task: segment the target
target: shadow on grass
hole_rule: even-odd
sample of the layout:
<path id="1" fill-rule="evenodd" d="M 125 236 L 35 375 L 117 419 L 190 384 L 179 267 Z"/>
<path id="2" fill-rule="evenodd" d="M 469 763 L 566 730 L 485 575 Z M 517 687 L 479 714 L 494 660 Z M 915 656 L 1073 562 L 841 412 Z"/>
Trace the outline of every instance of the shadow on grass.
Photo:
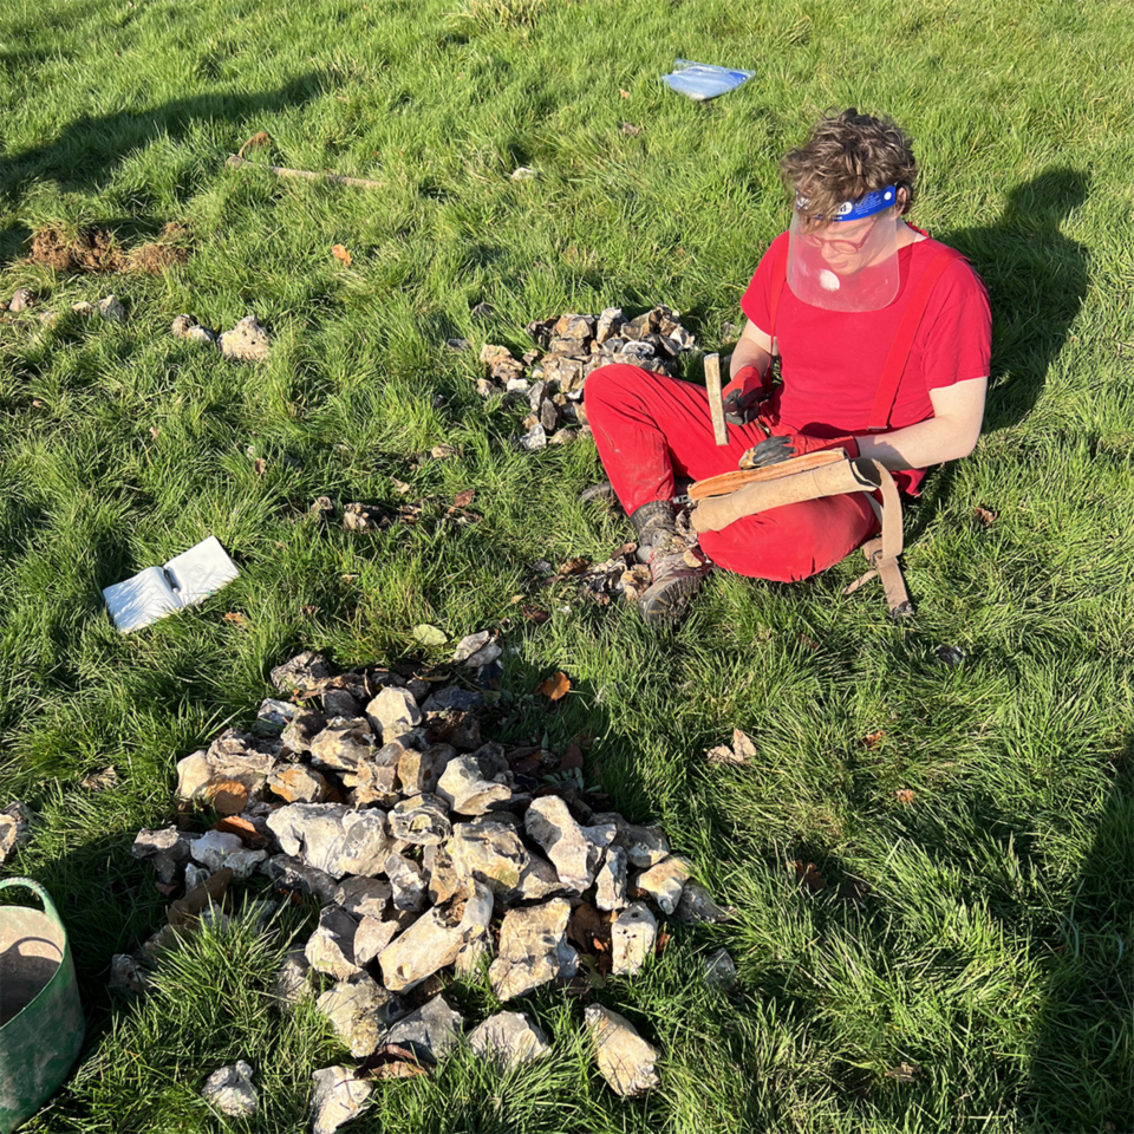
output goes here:
<path id="1" fill-rule="evenodd" d="M 1064 912 L 1048 970 L 1047 998 L 1035 1031 L 1024 1116 L 1031 1132 L 1096 1131 L 1113 1134 L 1134 1129 L 1134 765 L 1134 743 L 1129 744 L 1108 800 L 1098 822 L 1094 843 L 1075 884 L 1073 900 Z"/>
<path id="2" fill-rule="evenodd" d="M 940 234 L 939 240 L 963 253 L 982 277 L 989 291 L 993 328 L 991 372 L 983 431 L 987 433 L 1008 428 L 1024 420 L 1040 397 L 1050 367 L 1061 352 L 1087 292 L 1088 249 L 1061 233 L 1061 223 L 1088 196 L 1089 174 L 1068 168 L 1054 168 L 1009 191 L 1001 219 L 995 225 Z M 907 526 L 907 542 L 912 542 L 932 519 L 941 503 L 948 500 L 956 465 L 951 462 L 935 472 L 927 484 L 922 503 Z"/>
<path id="3" fill-rule="evenodd" d="M 162 136 L 179 140 L 199 121 L 240 123 L 294 105 L 304 104 L 320 94 L 321 75 L 310 71 L 273 90 L 236 94 L 213 92 L 179 99 L 142 111 L 126 111 L 100 116 L 82 115 L 67 126 L 57 138 L 47 144 L 10 155 L 0 171 L 0 194 L 15 194 L 32 180 L 55 179 L 63 190 L 90 189 L 100 184 L 122 157 Z M 6 234 L 0 250 L 5 252 L 8 241 Z"/>

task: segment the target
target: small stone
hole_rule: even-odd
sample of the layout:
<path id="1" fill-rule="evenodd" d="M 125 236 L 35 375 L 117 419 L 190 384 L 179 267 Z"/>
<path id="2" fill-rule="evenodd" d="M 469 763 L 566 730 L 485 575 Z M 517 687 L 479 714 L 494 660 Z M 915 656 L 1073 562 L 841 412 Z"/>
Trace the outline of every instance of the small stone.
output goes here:
<path id="1" fill-rule="evenodd" d="M 217 342 L 218 337 L 215 331 L 202 326 L 193 326 L 187 330 L 185 337 L 186 341 L 196 344 L 214 346 Z"/>
<path id="2" fill-rule="evenodd" d="M 537 171 L 529 167 L 523 166 L 518 166 L 510 176 L 512 181 L 522 181 L 538 179 L 539 175 Z"/>
<path id="3" fill-rule="evenodd" d="M 206 882 L 212 873 L 208 868 L 190 863 L 185 866 L 185 873 L 184 877 L 186 894 L 191 893 Z"/>
<path id="4" fill-rule="evenodd" d="M 441 995 L 437 995 L 416 1011 L 391 1026 L 379 1038 L 379 1045 L 394 1044 L 409 1048 L 419 1056 L 436 1063 L 452 1050 L 458 1042 L 463 1025 L 463 1020 L 459 1013 L 452 1009 Z"/>
<path id="5" fill-rule="evenodd" d="M 585 1010 L 586 1027 L 594 1045 L 597 1063 L 601 1074 L 613 1090 L 622 1097 L 634 1096 L 659 1085 L 660 1081 L 655 1071 L 655 1065 L 659 1052 L 642 1038 L 624 1016 L 593 1003 Z"/>
<path id="6" fill-rule="evenodd" d="M 13 313 L 21 313 L 36 303 L 36 298 L 29 288 L 20 287 L 14 292 L 13 296 L 8 305 L 8 310 Z"/>
<path id="7" fill-rule="evenodd" d="M 571 911 L 570 903 L 565 898 L 554 898 L 539 905 L 508 910 L 501 926 L 498 955 L 489 968 L 489 979 L 499 1000 L 506 1001 L 559 978 L 574 976 L 578 966 L 578 953 L 566 940 L 566 929 Z"/>
<path id="8" fill-rule="evenodd" d="M 524 817 L 525 831 L 544 851 L 555 867 L 560 881 L 570 890 L 581 892 L 593 884 L 603 849 L 612 842 L 617 832 L 615 824 L 604 824 L 588 827 L 581 827 L 572 816 L 565 801 L 560 796 L 550 795 L 534 799 Z"/>
<path id="9" fill-rule="evenodd" d="M 111 765 L 99 771 L 86 776 L 81 780 L 81 785 L 84 789 L 94 792 L 101 792 L 118 786 L 120 779 L 116 769 Z"/>
<path id="10" fill-rule="evenodd" d="M 961 665 L 965 658 L 965 654 L 961 647 L 946 644 L 938 647 L 935 653 L 938 660 L 948 667 L 956 667 Z"/>
<path id="11" fill-rule="evenodd" d="M 200 795 L 220 816 L 230 816 L 239 815 L 248 805 L 250 797 L 249 787 L 239 780 L 220 778 L 213 778 L 205 787 Z"/>
<path id="12" fill-rule="evenodd" d="M 423 853 L 423 865 L 429 876 L 428 898 L 432 905 L 443 905 L 456 895 L 462 883 L 445 848 L 441 846 L 427 846 Z"/>
<path id="13" fill-rule="evenodd" d="M 457 663 L 465 661 L 484 647 L 490 640 L 492 635 L 490 630 L 484 630 L 462 638 L 455 649 L 452 660 Z"/>
<path id="14" fill-rule="evenodd" d="M 126 309 L 113 293 L 98 302 L 97 306 L 99 314 L 104 321 L 119 323 L 126 321 L 127 316 Z"/>
<path id="15" fill-rule="evenodd" d="M 665 914 L 670 915 L 674 914 L 680 901 L 685 883 L 690 878 L 690 867 L 687 861 L 676 856 L 667 858 L 637 876 L 633 884 L 654 899 Z"/>
<path id="16" fill-rule="evenodd" d="M 253 1068 L 246 1062 L 241 1060 L 234 1065 L 220 1068 L 208 1077 L 201 1092 L 203 1098 L 227 1116 L 238 1118 L 248 1118 L 256 1112 L 258 1104 L 258 1095 L 252 1083 Z"/>
<path id="17" fill-rule="evenodd" d="M 330 975 L 338 980 L 344 980 L 360 970 L 355 960 L 353 945 L 357 924 L 344 910 L 336 906 L 328 906 L 320 911 L 319 926 L 309 939 L 305 948 L 306 959 L 314 970 Z"/>
<path id="18" fill-rule="evenodd" d="M 306 710 L 299 710 L 285 727 L 280 737 L 283 747 L 293 754 L 309 753 L 312 741 L 323 731 L 327 724 L 327 720 L 324 714 Z"/>
<path id="19" fill-rule="evenodd" d="M 30 808 L 24 803 L 16 801 L 0 810 L 0 864 L 4 864 L 15 851 L 27 845 L 31 838 L 31 827 L 34 816 Z"/>
<path id="20" fill-rule="evenodd" d="M 313 1134 L 331 1134 L 342 1125 L 357 1117 L 375 1087 L 373 1082 L 359 1079 L 355 1068 L 344 1066 L 333 1066 L 315 1072 L 313 1076 L 314 1088 L 312 1101 L 313 1123 Z"/>
<path id="21" fill-rule="evenodd" d="M 403 688 L 387 686 L 366 706 L 366 715 L 373 729 L 381 735 L 384 743 L 389 743 L 411 732 L 422 720 L 421 712 L 410 692 Z"/>
<path id="22" fill-rule="evenodd" d="M 548 438 L 548 445 L 562 445 L 567 444 L 577 439 L 579 432 L 569 427 L 565 427 L 559 429 Z"/>
<path id="23" fill-rule="evenodd" d="M 427 911 L 381 952 L 378 958 L 385 986 L 394 992 L 407 992 L 437 972 L 453 963 L 461 946 L 461 933 L 445 911 L 435 907 Z"/>
<path id="24" fill-rule="evenodd" d="M 495 641 L 490 641 L 474 653 L 465 659 L 464 666 L 471 668 L 479 668 L 492 663 L 501 657 L 503 651 L 501 645 Z"/>
<path id="25" fill-rule="evenodd" d="M 629 824 L 619 813 L 607 812 L 593 815 L 593 824 L 613 823 L 618 830 L 613 843 L 626 849 L 629 865 L 646 870 L 669 855 L 669 844 L 660 827 L 654 826 L 645 827 Z"/>
<path id="26" fill-rule="evenodd" d="M 384 861 L 383 868 L 391 884 L 393 903 L 396 909 L 419 913 L 427 904 L 428 879 L 421 865 L 403 855 L 395 853 L 388 855 Z"/>
<path id="27" fill-rule="evenodd" d="M 496 894 L 505 895 L 519 887 L 524 872 L 529 864 L 529 853 L 524 846 L 514 825 L 486 818 L 470 823 L 462 823 L 454 825 L 451 839 L 446 848 L 454 870 L 459 878 L 474 878 L 484 883 Z"/>
<path id="28" fill-rule="evenodd" d="M 431 693 L 422 704 L 423 713 L 442 712 L 451 709 L 457 709 L 464 712 L 474 711 L 483 707 L 484 701 L 483 695 L 478 690 L 467 690 L 457 686 L 446 686 Z"/>
<path id="29" fill-rule="evenodd" d="M 433 744 L 423 751 L 413 748 L 405 749 L 399 759 L 397 767 L 397 778 L 404 793 L 408 795 L 435 794 L 439 780 L 449 762 L 456 756 L 456 749 L 448 744 Z"/>
<path id="30" fill-rule="evenodd" d="M 457 927 L 461 943 L 454 961 L 455 974 L 459 977 L 468 977 L 477 972 L 483 959 L 491 952 L 491 940 L 490 924 L 494 909 L 494 895 L 486 885 L 476 880 L 470 880 L 458 895 L 449 912 L 451 919 L 459 918 Z"/>
<path id="31" fill-rule="evenodd" d="M 350 1048 L 351 1054 L 357 1058 L 363 1058 L 375 1050 L 381 1031 L 406 1013 L 402 1001 L 364 972 L 358 972 L 338 982 L 319 997 L 315 1009 L 327 1017 L 339 1038 Z"/>
<path id="32" fill-rule="evenodd" d="M 359 924 L 354 936 L 354 952 L 356 964 L 366 966 L 381 954 L 387 947 L 407 926 L 395 918 L 384 920 L 369 916 L 364 916 Z M 408 921 L 413 915 L 402 914 Z"/>
<path id="33" fill-rule="evenodd" d="M 227 865 L 226 858 L 246 848 L 243 840 L 237 835 L 220 831 L 210 830 L 193 842 L 189 849 L 193 859 L 213 872 Z"/>
<path id="34" fill-rule="evenodd" d="M 319 772 L 301 764 L 292 764 L 279 767 L 268 777 L 267 786 L 277 795 L 289 803 L 323 803 L 329 796 L 329 786 L 327 781 Z"/>
<path id="35" fill-rule="evenodd" d="M 293 1008 L 303 1001 L 310 991 L 312 986 L 311 975 L 313 971 L 303 949 L 295 949 L 288 952 L 274 978 L 271 994 L 279 1007 L 285 1009 Z"/>
<path id="36" fill-rule="evenodd" d="M 401 800 L 387 814 L 393 836 L 416 845 L 437 845 L 448 839 L 451 833 L 451 826 L 448 815 L 448 809 L 442 800 L 431 794 L 421 794 Z"/>
<path id="37" fill-rule="evenodd" d="M 270 674 L 270 680 L 277 690 L 288 694 L 297 690 L 318 689 L 322 682 L 333 676 L 333 672 L 325 657 L 312 651 L 305 651 L 273 669 Z"/>
<path id="38" fill-rule="evenodd" d="M 184 339 L 191 328 L 197 325 L 197 321 L 191 314 L 179 314 L 173 320 L 171 324 L 171 332 L 174 337 Z"/>
<path id="39" fill-rule="evenodd" d="M 676 920 L 686 923 L 714 923 L 727 921 L 735 914 L 735 910 L 727 910 L 717 905 L 705 887 L 695 881 L 687 880 L 684 886 L 676 912 Z"/>
<path id="40" fill-rule="evenodd" d="M 480 302 L 471 309 L 470 315 L 473 320 L 486 320 L 490 318 L 495 314 L 495 310 L 493 306 L 486 302 Z"/>
<path id="41" fill-rule="evenodd" d="M 446 340 L 446 346 L 451 350 L 455 352 L 463 352 L 468 350 L 471 345 L 469 339 L 459 338 L 450 338 Z"/>
<path id="42" fill-rule="evenodd" d="M 270 339 L 267 332 L 258 322 L 254 315 L 249 315 L 239 321 L 233 329 L 220 336 L 220 348 L 226 358 L 241 361 L 259 361 L 267 358 L 270 348 Z"/>
<path id="43" fill-rule="evenodd" d="M 353 695 L 346 689 L 326 689 L 323 694 L 323 709 L 330 721 L 339 718 L 350 720 L 360 716 L 360 707 Z"/>
<path id="44" fill-rule="evenodd" d="M 448 762 L 437 784 L 437 795 L 448 804 L 451 810 L 461 815 L 478 816 L 511 799 L 512 793 L 506 762 L 502 771 L 498 763 L 489 756 L 483 755 L 484 748 L 466 756 L 459 756 Z"/>
<path id="45" fill-rule="evenodd" d="M 394 747 L 387 745 L 373 759 L 361 761 L 353 773 L 341 772 L 342 783 L 350 789 L 350 803 L 357 808 L 364 808 L 375 803 L 385 809 L 397 802 L 397 762 L 383 763 L 385 750 Z M 402 753 L 399 745 L 397 752 Z"/>
<path id="46" fill-rule="evenodd" d="M 267 817 L 268 826 L 277 837 L 284 853 L 299 858 L 307 865 L 323 871 L 337 879 L 349 874 L 375 875 L 381 872 L 390 844 L 385 815 L 380 809 L 352 810 L 339 805 L 295 803 L 281 808 Z"/>
<path id="47" fill-rule="evenodd" d="M 384 918 L 392 893 L 392 887 L 388 881 L 370 877 L 355 876 L 345 878 L 334 891 L 333 901 L 348 913 L 356 917 Z"/>
<path id="48" fill-rule="evenodd" d="M 542 424 L 537 422 L 524 434 L 519 437 L 518 444 L 523 450 L 531 452 L 538 451 L 546 447 L 547 443 L 547 434 Z"/>
<path id="49" fill-rule="evenodd" d="M 622 911 L 612 924 L 612 971 L 614 975 L 636 975 L 653 954 L 657 935 L 657 921 L 646 905 L 636 901 Z"/>
<path id="50" fill-rule="evenodd" d="M 111 960 L 108 987 L 113 991 L 139 995 L 145 992 L 148 978 L 145 971 L 134 956 L 127 954 L 113 954 Z"/>
<path id="51" fill-rule="evenodd" d="M 727 951 L 721 948 L 703 959 L 703 973 L 706 983 L 711 986 L 727 988 L 735 984 L 737 977 L 736 965 Z"/>
<path id="52" fill-rule="evenodd" d="M 627 905 L 628 863 L 625 849 L 618 846 L 608 846 L 602 864 L 595 877 L 596 891 L 595 904 L 600 910 L 609 911 L 621 910 Z"/>
<path id="53" fill-rule="evenodd" d="M 325 728 L 311 738 L 309 750 L 317 766 L 335 771 L 352 771 L 362 762 L 372 758 L 378 747 L 369 718 L 360 717 L 355 719 L 335 720 L 327 724 Z"/>
<path id="54" fill-rule="evenodd" d="M 261 703 L 257 713 L 257 718 L 252 730 L 255 735 L 266 736 L 278 736 L 297 715 L 298 707 L 293 703 L 276 699 L 265 698 Z"/>
<path id="55" fill-rule="evenodd" d="M 44 327 L 49 329 L 54 327 L 58 323 L 59 314 L 53 310 L 48 309 L 41 312 L 38 317 L 40 322 Z"/>
<path id="56" fill-rule="evenodd" d="M 335 890 L 335 879 L 325 872 L 310 866 L 288 855 L 282 854 L 271 857 L 260 869 L 272 882 L 277 890 L 289 893 L 312 896 L 323 905 L 332 901 Z"/>
<path id="57" fill-rule="evenodd" d="M 535 1061 L 550 1054 L 551 1048 L 544 1033 L 525 1013 L 513 1012 L 500 1012 L 484 1021 L 469 1034 L 468 1041 L 472 1050 L 481 1056 L 502 1064 L 505 1070 L 510 1070 L 518 1066 Z"/>

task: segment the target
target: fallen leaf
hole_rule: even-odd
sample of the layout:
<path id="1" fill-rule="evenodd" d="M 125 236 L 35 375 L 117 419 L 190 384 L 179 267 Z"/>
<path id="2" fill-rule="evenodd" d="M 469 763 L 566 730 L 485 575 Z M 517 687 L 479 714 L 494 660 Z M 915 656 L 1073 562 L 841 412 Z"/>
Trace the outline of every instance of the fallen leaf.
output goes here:
<path id="1" fill-rule="evenodd" d="M 265 473 L 267 468 L 267 462 L 265 458 L 261 457 L 255 460 L 253 466 L 255 475 L 262 478 Z"/>
<path id="2" fill-rule="evenodd" d="M 905 805 L 912 804 L 915 800 L 915 792 L 911 789 L 905 788 L 899 789 L 896 793 L 896 797 L 899 802 Z"/>
<path id="3" fill-rule="evenodd" d="M 32 403 L 33 407 L 38 408 L 44 408 L 45 404 L 44 401 L 38 398 L 33 398 Z"/>
<path id="4" fill-rule="evenodd" d="M 820 648 L 820 644 L 818 642 L 806 635 L 801 633 L 798 639 L 801 644 L 810 650 L 816 651 Z"/>
<path id="5" fill-rule="evenodd" d="M 631 97 L 630 92 L 620 88 L 619 92 L 621 97 L 624 99 L 628 99 Z"/>
<path id="6" fill-rule="evenodd" d="M 150 430 L 151 437 L 155 440 L 159 437 L 160 433 L 160 429 L 151 425 Z"/>
<path id="7" fill-rule="evenodd" d="M 811 892 L 818 892 L 826 886 L 826 881 L 813 862 L 805 862 L 801 859 L 796 859 L 793 864 L 797 884 L 804 884 Z"/>
<path id="8" fill-rule="evenodd" d="M 623 122 L 620 129 L 622 134 L 630 136 L 638 136 L 642 131 L 642 127 L 634 125 L 628 122 Z"/>
<path id="9" fill-rule="evenodd" d="M 411 486 L 407 483 L 397 478 L 391 477 L 391 483 L 395 490 L 400 494 L 405 494 L 411 492 Z"/>
<path id="10" fill-rule="evenodd" d="M 301 612 L 308 617 L 313 617 L 317 615 L 320 608 L 314 605 L 305 605 L 301 607 Z"/>
<path id="11" fill-rule="evenodd" d="M 458 447 L 447 443 L 443 443 L 433 447 L 430 451 L 430 457 L 434 459 L 445 459 L 454 456 L 459 455 L 461 451 Z"/>
<path id="12" fill-rule="evenodd" d="M 446 634 L 438 627 L 431 624 L 417 624 L 411 632 L 414 640 L 425 647 L 435 647 L 444 645 L 447 640 Z"/>
<path id="13" fill-rule="evenodd" d="M 558 576 L 563 577 L 583 573 L 589 565 L 588 560 L 582 557 L 574 557 L 561 564 L 557 571 Z"/>
<path id="14" fill-rule="evenodd" d="M 469 488 L 459 493 L 454 497 L 453 504 L 454 508 L 462 509 L 467 508 L 471 503 L 475 496 L 475 489 Z"/>
<path id="15" fill-rule="evenodd" d="M 542 624 L 550 619 L 550 612 L 534 605 L 526 604 L 521 607 L 521 612 L 526 619 L 537 624 Z"/>
<path id="16" fill-rule="evenodd" d="M 660 956 L 668 945 L 672 936 L 663 929 L 657 933 L 655 948 L 655 955 Z"/>
<path id="17" fill-rule="evenodd" d="M 537 693 L 547 696 L 552 702 L 557 701 L 564 697 L 571 689 L 571 682 L 563 672 L 557 671 L 554 675 L 546 679 L 537 689 Z"/>
<path id="18" fill-rule="evenodd" d="M 863 747 L 870 749 L 876 748 L 885 734 L 883 730 L 878 730 L 863 737 L 860 742 Z"/>
<path id="19" fill-rule="evenodd" d="M 894 1079 L 899 1082 L 912 1082 L 922 1070 L 919 1066 L 901 1062 L 899 1066 L 886 1071 L 884 1076 Z"/>
<path id="20" fill-rule="evenodd" d="M 582 750 L 577 744 L 569 743 L 560 762 L 560 771 L 568 771 L 574 768 L 583 768 L 584 763 Z"/>
<path id="21" fill-rule="evenodd" d="M 611 926 L 610 915 L 601 913 L 597 908 L 586 902 L 581 902 L 573 911 L 569 920 L 566 931 L 567 936 L 585 951 L 603 952 L 609 950 L 611 943 Z"/>
<path id="22" fill-rule="evenodd" d="M 381 1080 L 408 1078 L 432 1073 L 433 1065 L 421 1059 L 414 1050 L 397 1044 L 387 1044 L 378 1048 L 359 1064 L 360 1078 Z"/>
<path id="23" fill-rule="evenodd" d="M 342 244 L 336 244 L 332 246 L 332 253 L 334 257 L 349 267 L 352 263 L 352 258 L 350 253 Z"/>
<path id="24" fill-rule="evenodd" d="M 243 627 L 249 625 L 249 621 L 242 612 L 227 612 L 223 617 L 223 619 Z"/>
<path id="25" fill-rule="evenodd" d="M 267 837 L 260 833 L 252 822 L 238 815 L 225 817 L 213 825 L 211 829 L 220 832 L 234 834 L 242 839 L 250 846 L 256 848 L 264 846 L 268 843 Z"/>
<path id="26" fill-rule="evenodd" d="M 727 765 L 739 763 L 733 750 L 725 745 L 719 745 L 709 749 L 706 753 L 707 760 L 710 764 L 717 765 Z"/>
<path id="27" fill-rule="evenodd" d="M 983 527 L 989 527 L 998 517 L 999 513 L 985 508 L 981 506 L 976 506 L 974 510 L 976 517 Z"/>

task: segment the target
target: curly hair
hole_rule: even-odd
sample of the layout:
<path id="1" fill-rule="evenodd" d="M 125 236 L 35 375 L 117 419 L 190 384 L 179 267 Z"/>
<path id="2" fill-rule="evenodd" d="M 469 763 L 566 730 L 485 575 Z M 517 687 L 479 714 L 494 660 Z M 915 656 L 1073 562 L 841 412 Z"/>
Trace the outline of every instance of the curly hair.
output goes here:
<path id="1" fill-rule="evenodd" d="M 839 113 L 828 113 L 813 127 L 805 144 L 787 153 L 780 163 L 781 178 L 794 200 L 797 194 L 806 199 L 806 214 L 801 209 L 801 216 L 808 225 L 824 224 L 844 201 L 858 199 L 869 192 L 893 185 L 906 190 L 906 199 L 900 210 L 901 215 L 909 210 L 915 198 L 917 169 L 911 139 L 889 118 L 866 115 L 851 107 Z"/>

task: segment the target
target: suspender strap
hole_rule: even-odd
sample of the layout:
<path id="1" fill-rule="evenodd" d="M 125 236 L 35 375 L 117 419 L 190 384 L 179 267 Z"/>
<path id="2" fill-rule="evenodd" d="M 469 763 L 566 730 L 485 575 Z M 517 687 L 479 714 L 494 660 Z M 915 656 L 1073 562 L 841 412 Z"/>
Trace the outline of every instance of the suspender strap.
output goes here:
<path id="1" fill-rule="evenodd" d="M 786 272 L 789 242 L 785 240 L 775 252 L 771 267 L 772 271 L 770 298 L 770 320 L 769 333 L 771 344 L 771 352 L 774 356 L 778 354 L 775 331 L 778 309 L 783 291 L 786 284 Z"/>
<path id="2" fill-rule="evenodd" d="M 932 290 L 947 267 L 957 259 L 963 259 L 961 254 L 950 248 L 942 248 L 929 264 L 912 292 L 884 365 L 869 419 L 868 432 L 880 432 L 887 428 L 901 378 L 914 340 L 928 305 Z"/>

